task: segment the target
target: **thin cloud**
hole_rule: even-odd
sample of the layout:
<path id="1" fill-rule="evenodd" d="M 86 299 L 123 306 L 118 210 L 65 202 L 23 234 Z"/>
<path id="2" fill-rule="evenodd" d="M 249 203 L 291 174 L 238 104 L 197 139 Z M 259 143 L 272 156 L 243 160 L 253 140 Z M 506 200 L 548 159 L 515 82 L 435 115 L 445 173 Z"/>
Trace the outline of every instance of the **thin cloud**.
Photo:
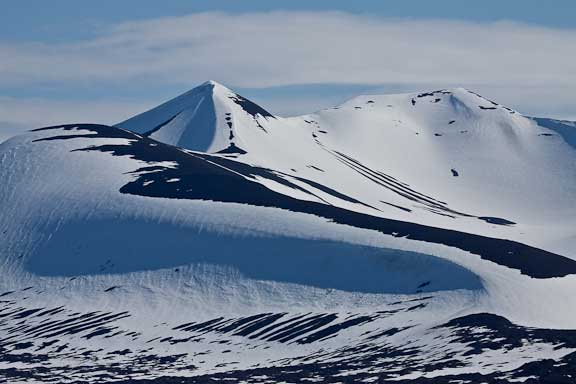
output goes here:
<path id="1" fill-rule="evenodd" d="M 192 86 L 212 78 L 232 87 L 260 88 L 309 84 L 367 84 L 378 85 L 393 84 L 416 91 L 439 87 L 465 86 L 527 114 L 571 118 L 576 115 L 573 97 L 576 90 L 576 73 L 573 62 L 576 30 L 550 28 L 509 22 L 487 23 L 441 20 L 398 20 L 355 15 L 338 12 L 282 12 L 231 14 L 211 12 L 122 23 L 101 32 L 96 38 L 56 44 L 38 42 L 16 43 L 0 43 L 0 86 L 21 87 L 33 90 L 37 86 L 51 84 L 63 89 L 81 86 L 102 90 L 112 86 L 131 88 L 137 83 L 139 89 L 160 84 L 172 84 L 176 90 Z M 152 93 L 128 102 L 116 102 L 117 95 L 111 95 L 108 101 L 91 101 L 0 98 L 0 133 L 66 122 L 88 122 L 115 123 L 161 102 Z M 273 92 L 256 100 L 272 111 L 286 115 L 304 113 L 332 105 L 339 98 L 293 93 L 283 96 Z"/>
<path id="2" fill-rule="evenodd" d="M 120 24 L 94 39 L 66 44 L 52 45 L 37 43 L 0 46 L 0 83 L 21 83 L 39 81 L 126 81 L 134 80 L 196 83 L 212 77 L 235 86 L 263 87 L 296 84 L 325 83 L 429 83 L 433 82 L 493 84 L 576 85 L 576 73 L 573 69 L 573 50 L 576 45 L 576 31 L 533 26 L 508 22 L 478 23 L 441 20 L 393 20 L 331 12 L 274 12 L 241 14 L 203 13 Z"/>

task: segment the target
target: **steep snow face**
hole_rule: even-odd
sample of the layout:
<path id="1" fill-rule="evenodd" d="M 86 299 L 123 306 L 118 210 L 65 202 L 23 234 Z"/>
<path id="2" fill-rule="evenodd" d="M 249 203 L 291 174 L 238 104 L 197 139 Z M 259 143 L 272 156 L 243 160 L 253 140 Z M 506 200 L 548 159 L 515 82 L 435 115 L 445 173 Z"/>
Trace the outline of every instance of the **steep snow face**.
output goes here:
<path id="1" fill-rule="evenodd" d="M 99 382 L 176 376 L 201 381 L 313 381 L 328 377 L 353 382 L 384 380 L 403 382 L 526 380 L 534 376 L 543 381 L 548 373 L 568 381 L 576 373 L 575 300 L 576 276 L 575 235 L 573 124 L 545 119 L 530 119 L 464 89 L 400 95 L 361 96 L 335 108 L 295 118 L 277 118 L 223 86 L 210 82 L 152 110 L 113 127 L 87 124 L 43 128 L 0 144 L 0 356 L 0 377 L 11 382 Z"/>
<path id="2" fill-rule="evenodd" d="M 255 104 L 214 81 L 209 81 L 157 107 L 118 124 L 120 128 L 127 129 L 165 143 L 204 152 L 243 153 L 244 135 L 244 130 L 258 129 L 266 132 L 262 124 L 275 117 Z"/>
<path id="3" fill-rule="evenodd" d="M 576 148 L 576 122 L 563 120 L 558 120 L 546 118 L 532 118 L 539 126 L 547 128 L 553 131 L 564 139 L 564 141 L 574 148 Z M 553 133 L 548 133 L 548 136 L 553 136 Z"/>

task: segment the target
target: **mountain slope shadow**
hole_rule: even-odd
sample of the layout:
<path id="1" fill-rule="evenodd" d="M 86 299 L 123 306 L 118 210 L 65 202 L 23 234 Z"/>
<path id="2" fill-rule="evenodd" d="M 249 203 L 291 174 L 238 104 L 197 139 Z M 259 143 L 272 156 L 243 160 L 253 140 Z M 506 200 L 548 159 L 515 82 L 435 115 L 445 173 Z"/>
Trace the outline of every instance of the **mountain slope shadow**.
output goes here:
<path id="1" fill-rule="evenodd" d="M 333 241 L 313 240 L 274 236 L 248 237 L 208 231 L 203 229 L 132 220 L 70 222 L 62 226 L 40 250 L 29 258 L 25 268 L 38 275 L 57 276 L 70 276 L 121 273 L 177 267 L 190 264 L 192 270 L 205 271 L 207 265 L 220 272 L 234 276 L 239 274 L 248 279 L 291 283 L 321 288 L 368 293 L 415 293 L 424 282 L 430 282 L 423 290 L 428 291 L 459 289 L 478 289 L 482 286 L 478 277 L 470 271 L 451 262 L 432 256 L 413 252 L 376 248 Z"/>

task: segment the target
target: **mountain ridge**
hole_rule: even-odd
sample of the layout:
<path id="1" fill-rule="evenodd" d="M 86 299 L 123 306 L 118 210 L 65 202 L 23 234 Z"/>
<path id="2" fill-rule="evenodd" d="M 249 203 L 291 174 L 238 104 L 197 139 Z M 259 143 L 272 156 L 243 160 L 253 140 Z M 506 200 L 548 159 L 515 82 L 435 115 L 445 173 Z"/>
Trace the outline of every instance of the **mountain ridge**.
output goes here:
<path id="1" fill-rule="evenodd" d="M 13 383 L 135 381 L 160 384 L 168 376 L 185 383 L 225 380 L 254 382 L 327 380 L 355 382 L 520 381 L 570 380 L 575 373 L 574 294 L 576 273 L 575 236 L 576 154 L 571 138 L 573 125 L 547 119 L 529 118 L 461 88 L 402 95 L 360 96 L 334 108 L 289 118 L 277 117 L 232 91 L 210 82 L 118 125 L 72 124 L 40 128 L 0 144 L 0 274 L 0 376 Z"/>

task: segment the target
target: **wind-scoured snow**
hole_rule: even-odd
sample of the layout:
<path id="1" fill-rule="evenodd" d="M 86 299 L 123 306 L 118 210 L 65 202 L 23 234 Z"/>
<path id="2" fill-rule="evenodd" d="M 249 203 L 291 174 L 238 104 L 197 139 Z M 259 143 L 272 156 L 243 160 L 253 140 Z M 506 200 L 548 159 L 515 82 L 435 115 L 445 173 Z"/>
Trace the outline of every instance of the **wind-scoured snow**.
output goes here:
<path id="1" fill-rule="evenodd" d="M 554 377 L 567 380 L 575 374 L 576 242 L 576 156 L 574 123 L 529 117 L 462 88 L 410 94 L 360 96 L 334 108 L 299 117 L 280 118 L 216 82 L 208 82 L 179 97 L 115 126 L 80 124 L 42 128 L 0 144 L 0 274 L 0 376 L 11 382 L 100 382 L 123 380 L 162 383 L 169 376 L 190 382 L 300 382 L 304 381 L 345 382 L 488 382 L 502 380 L 536 382 Z"/>

